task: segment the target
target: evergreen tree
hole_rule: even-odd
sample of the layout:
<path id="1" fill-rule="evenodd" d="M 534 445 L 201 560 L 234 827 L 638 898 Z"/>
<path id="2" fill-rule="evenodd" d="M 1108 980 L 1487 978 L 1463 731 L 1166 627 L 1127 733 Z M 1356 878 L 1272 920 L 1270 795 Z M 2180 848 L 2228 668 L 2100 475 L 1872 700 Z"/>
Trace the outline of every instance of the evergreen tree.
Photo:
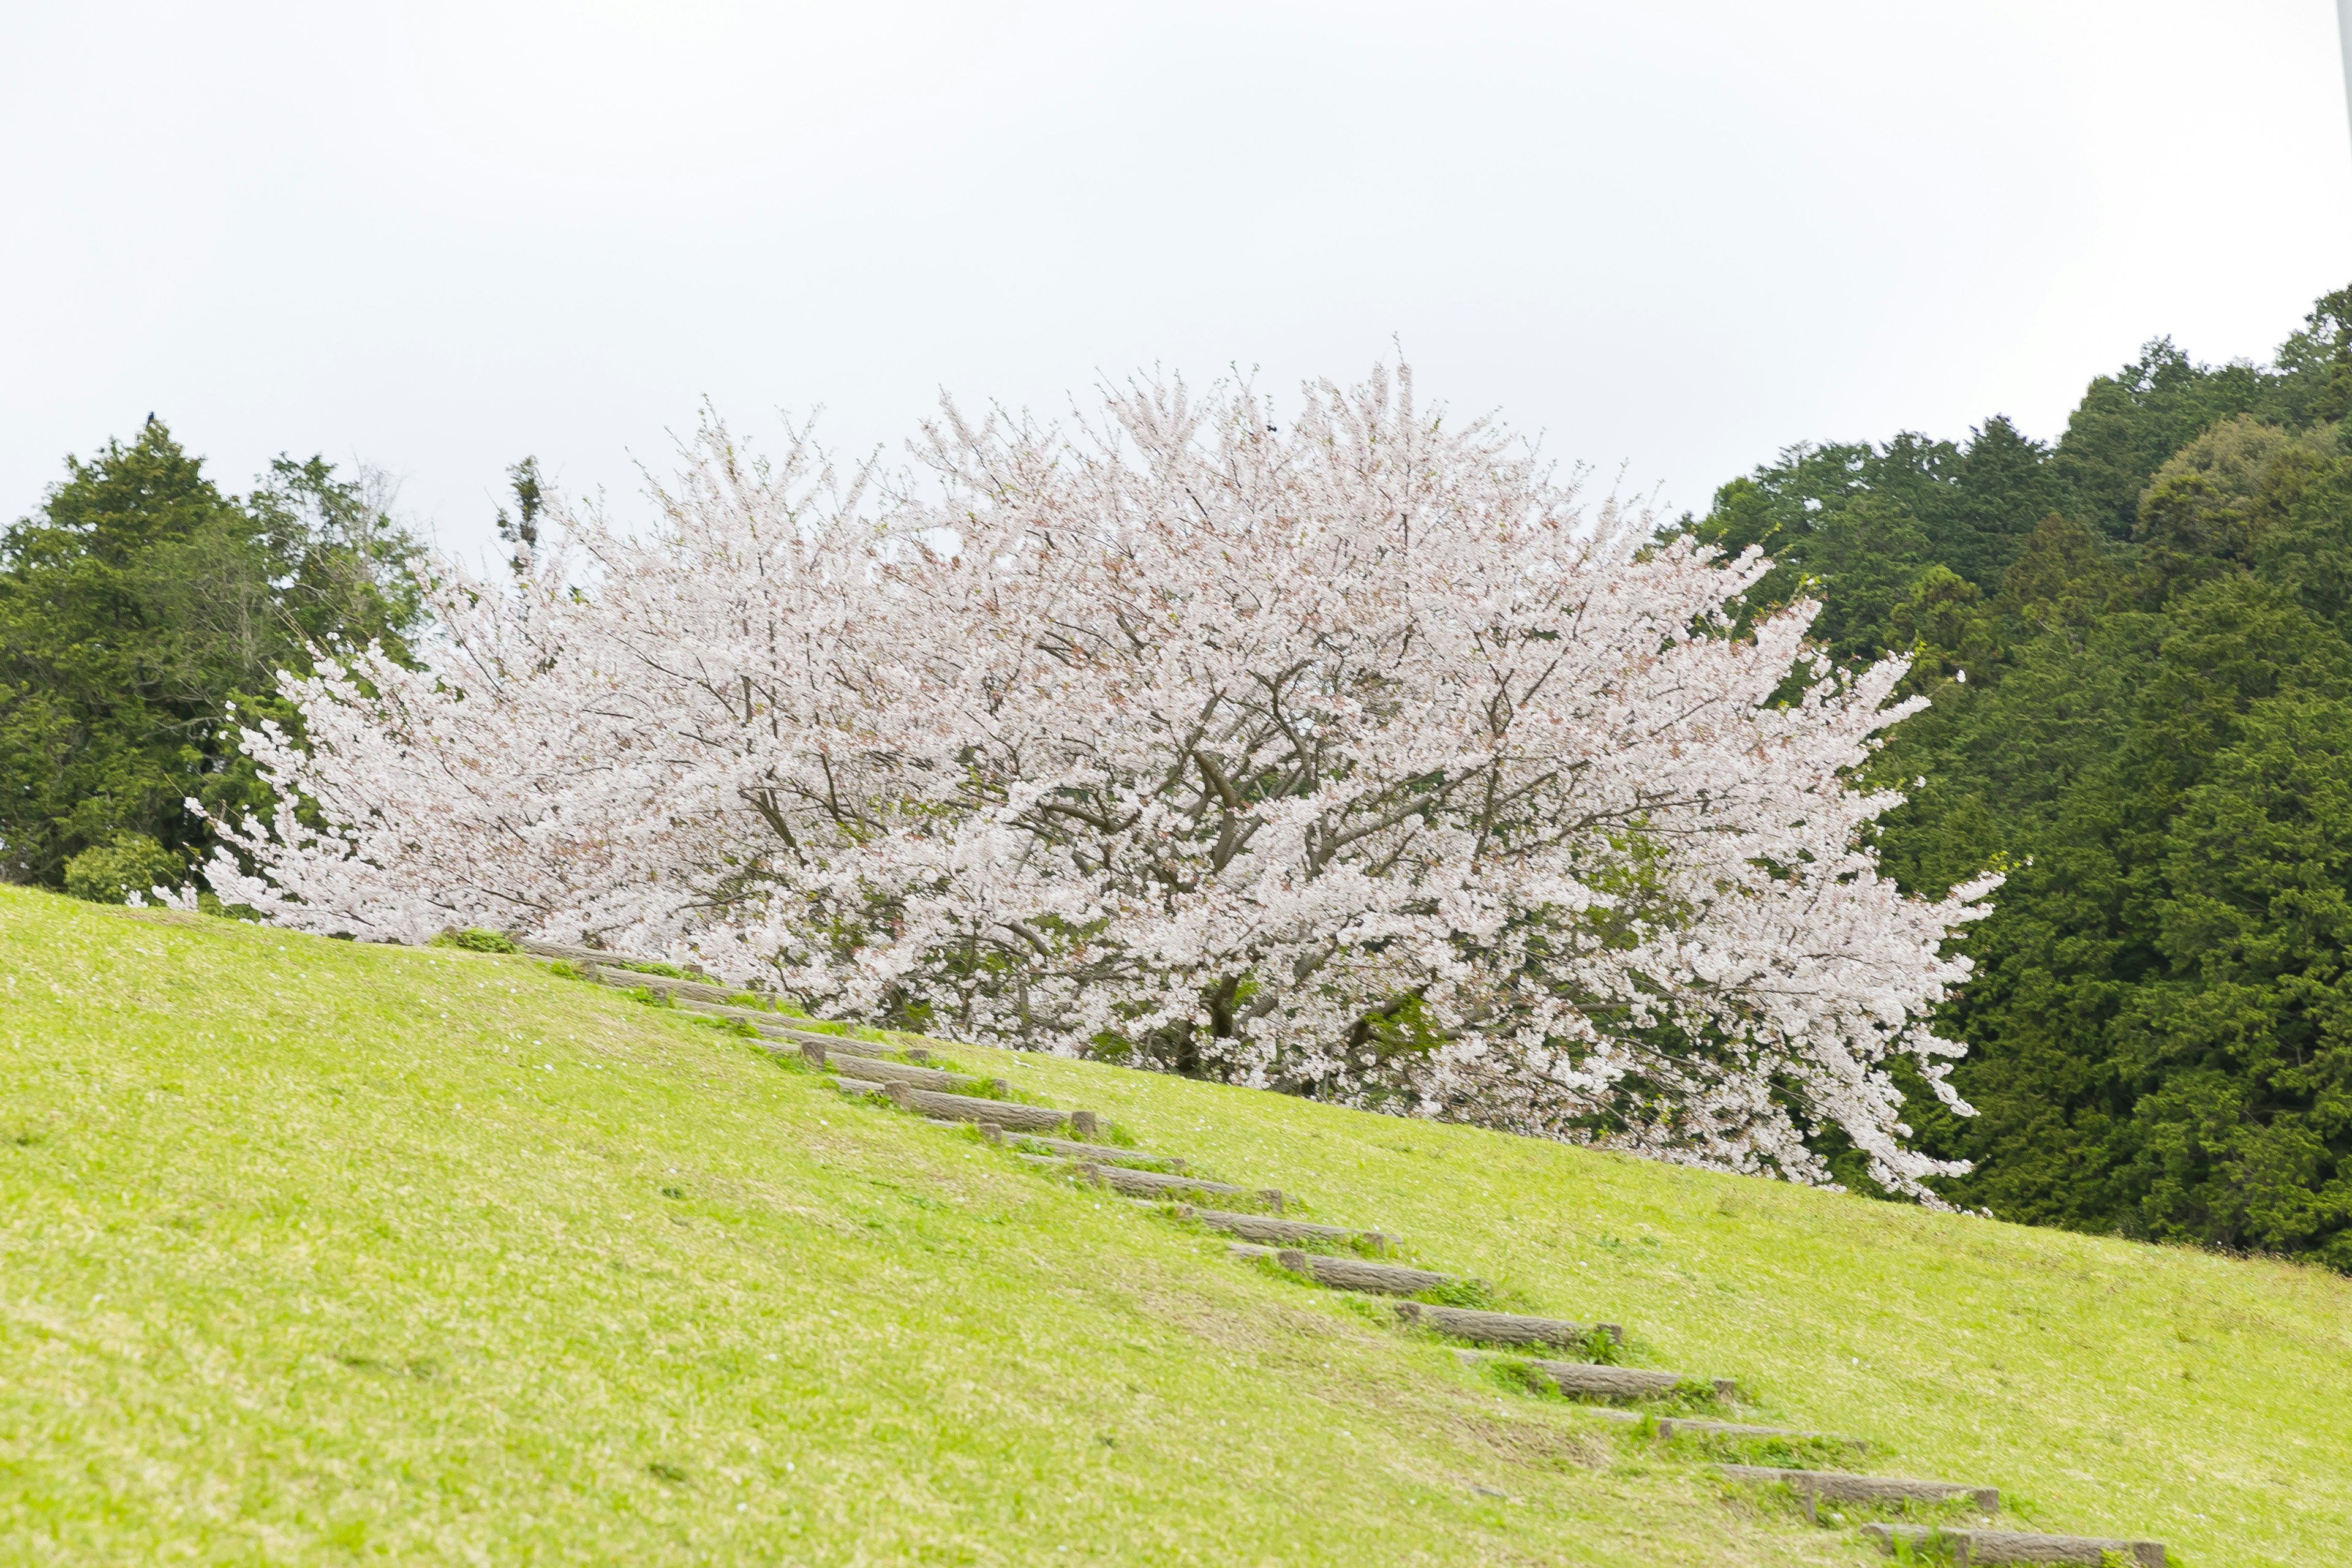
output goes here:
<path id="1" fill-rule="evenodd" d="M 0 876 L 107 899 L 179 879 L 210 839 L 182 803 L 192 796 L 212 805 L 258 800 L 253 772 L 223 732 L 228 709 L 282 714 L 274 682 L 279 668 L 307 668 L 309 647 L 377 640 L 400 656 L 419 613 L 405 571 L 415 546 L 354 483 L 339 479 L 324 461 L 279 459 L 250 498 L 225 495 L 152 416 L 131 442 L 111 441 L 92 461 L 68 458 L 68 479 L 50 491 L 40 512 L 0 532 Z"/>
<path id="2" fill-rule="evenodd" d="M 1907 650 L 1932 707 L 1896 729 L 1873 771 L 1911 799 L 1882 824 L 1882 864 L 1910 890 L 1933 894 L 1996 865 L 2010 874 L 1991 917 L 1964 938 L 1979 968 L 1943 1023 L 1970 1051 L 1953 1079 L 1979 1114 L 1962 1119 L 1919 1094 L 1908 1112 L 1927 1148 L 1976 1167 L 1940 1184 L 1949 1197 L 2014 1220 L 2280 1252 L 2352 1270 L 2352 459 L 2339 455 L 2336 420 L 2352 407 L 2352 289 L 2325 297 L 2271 366 L 2199 366 L 2161 340 L 2119 374 L 2095 381 L 2053 451 L 1991 420 L 1962 448 L 1908 435 L 1881 447 L 1804 447 L 1720 492 L 1714 513 L 1691 526 L 1727 544 L 1760 542 L 1783 563 L 1768 588 L 1823 596 L 1822 633 L 1842 657 Z"/>

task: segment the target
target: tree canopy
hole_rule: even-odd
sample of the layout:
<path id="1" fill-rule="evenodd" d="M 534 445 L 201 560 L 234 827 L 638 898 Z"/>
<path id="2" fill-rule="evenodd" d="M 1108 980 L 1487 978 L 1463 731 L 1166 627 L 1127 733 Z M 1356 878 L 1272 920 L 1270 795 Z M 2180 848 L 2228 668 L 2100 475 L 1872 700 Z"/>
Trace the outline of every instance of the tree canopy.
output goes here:
<path id="1" fill-rule="evenodd" d="M 312 648 L 380 644 L 395 658 L 406 658 L 420 605 L 405 568 L 416 548 L 360 482 L 341 477 L 323 459 L 278 459 L 247 497 L 226 494 L 152 416 L 130 442 L 112 440 L 89 461 L 73 458 L 39 511 L 0 531 L 0 876 L 105 899 L 181 879 L 214 842 L 205 820 L 184 807 L 192 797 L 216 810 L 265 798 L 252 766 L 237 749 L 229 715 L 292 717 L 275 689 L 279 669 L 308 669 Z"/>

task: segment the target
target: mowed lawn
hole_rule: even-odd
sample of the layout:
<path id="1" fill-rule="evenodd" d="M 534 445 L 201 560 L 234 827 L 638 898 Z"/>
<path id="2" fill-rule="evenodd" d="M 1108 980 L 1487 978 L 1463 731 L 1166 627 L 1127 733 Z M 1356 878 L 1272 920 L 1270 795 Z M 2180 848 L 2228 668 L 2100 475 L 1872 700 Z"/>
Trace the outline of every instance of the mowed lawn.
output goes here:
<path id="1" fill-rule="evenodd" d="M 1854 1563 L 1878 1560 L 1865 1543 L 1715 1478 L 1692 1445 L 1655 1445 L 1560 1400 L 1526 1394 L 1328 1293 L 1229 1261 L 1224 1241 L 833 1089 L 726 1032 L 509 958 L 321 942 L 226 921 L 111 910 L 0 889 L 0 1560 L 13 1563 Z M 1633 1360 L 1742 1381 L 1742 1415 L 1867 1438 L 1869 1469 L 2000 1484 L 2036 1528 L 2158 1536 L 2189 1564 L 2335 1563 L 2352 1526 L 2352 1281 L 2305 1269 L 2024 1229 L 1088 1065 L 951 1047 L 950 1055 L 1055 1102 L 1088 1106 L 1212 1175 L 1286 1188 L 1318 1218 L 1396 1231 L 1409 1260 L 1487 1279 L 1528 1310 L 1624 1322 Z"/>

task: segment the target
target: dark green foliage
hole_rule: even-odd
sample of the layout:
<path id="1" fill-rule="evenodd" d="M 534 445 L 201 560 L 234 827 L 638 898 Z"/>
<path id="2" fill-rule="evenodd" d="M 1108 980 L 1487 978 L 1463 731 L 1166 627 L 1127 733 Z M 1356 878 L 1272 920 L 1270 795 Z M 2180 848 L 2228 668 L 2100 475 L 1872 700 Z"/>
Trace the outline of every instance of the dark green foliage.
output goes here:
<path id="1" fill-rule="evenodd" d="M 518 944 L 501 932 L 476 928 L 469 929 L 446 931 L 433 939 L 431 945 L 479 952 L 507 954 L 523 952 Z"/>
<path id="2" fill-rule="evenodd" d="M 1916 1094 L 1909 1116 L 1927 1148 L 1977 1163 L 1948 1194 L 2006 1218 L 2284 1253 L 2352 1270 L 2352 458 L 2339 457 L 2335 421 L 2352 408 L 2351 290 L 2325 298 L 2272 367 L 2193 365 L 2167 342 L 2090 388 L 2056 449 L 2044 453 L 1993 420 L 1963 449 L 1907 436 L 1883 447 L 1804 448 L 1722 491 L 1698 532 L 1735 544 L 1759 538 L 1780 562 L 1767 596 L 1785 598 L 1804 584 L 1826 601 L 1819 630 L 1843 658 L 1907 651 L 1932 708 L 1895 730 L 1873 772 L 1911 798 L 1882 825 L 1881 863 L 1911 889 L 1935 894 L 1990 866 L 2008 872 L 1994 915 L 1966 937 L 1979 973 L 1943 1024 L 1971 1048 L 1953 1080 L 1981 1114 L 1959 1119 Z"/>
<path id="3" fill-rule="evenodd" d="M 278 669 L 308 668 L 310 648 L 380 640 L 398 656 L 419 615 L 405 567 L 415 548 L 355 486 L 321 461 L 280 460 L 249 498 L 225 496 L 161 425 L 151 419 L 131 443 L 112 442 L 92 460 L 68 459 L 68 479 L 51 490 L 41 511 L 0 532 L 0 877 L 116 900 L 155 880 L 176 882 L 212 847 L 207 830 L 182 804 L 192 796 L 215 808 L 259 804 L 257 782 L 226 732 L 232 704 L 244 718 L 293 719 L 274 690 Z"/>
<path id="4" fill-rule="evenodd" d="M 87 848 L 65 863 L 65 891 L 75 897 L 103 903 L 125 903 L 134 895 L 142 899 L 158 887 L 176 888 L 184 879 L 187 868 L 181 856 L 166 849 L 152 837 L 137 833 L 122 833 L 105 845 Z"/>
<path id="5" fill-rule="evenodd" d="M 1879 448 L 1866 445 L 1794 447 L 1780 462 L 1722 488 L 1708 516 L 1690 525 L 1702 538 L 1733 552 L 1759 545 L 1776 564 L 1750 603 L 1761 610 L 1808 594 L 1824 601 L 1815 634 L 1842 658 L 1869 658 L 1891 647 L 1906 652 L 1923 637 L 1949 636 L 1937 647 L 1965 657 L 1978 605 L 1995 592 L 2037 523 L 2067 499 L 2043 448 L 1996 416 L 1961 447 L 1906 433 Z"/>

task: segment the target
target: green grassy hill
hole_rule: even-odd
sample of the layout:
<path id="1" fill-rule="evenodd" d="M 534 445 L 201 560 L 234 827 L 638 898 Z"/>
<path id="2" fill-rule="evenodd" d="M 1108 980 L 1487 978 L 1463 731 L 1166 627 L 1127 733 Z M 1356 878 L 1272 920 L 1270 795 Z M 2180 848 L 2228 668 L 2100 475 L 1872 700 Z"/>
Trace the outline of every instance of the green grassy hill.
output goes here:
<path id="1" fill-rule="evenodd" d="M 1874 1549 L 1772 1496 L 1716 1480 L 1701 1443 L 1655 1441 L 1555 1395 L 1531 1394 L 1334 1293 L 1227 1258 L 1225 1240 L 869 1100 L 711 1025 L 507 957 L 320 942 L 234 922 L 100 908 L 0 889 L 0 1561 L 37 1563 L 1867 1563 Z M 949 1055 L 1052 1102 L 1091 1107 L 1207 1173 L 1297 1194 L 1312 1218 L 1392 1230 L 1407 1260 L 1486 1279 L 1524 1310 L 1623 1322 L 1631 1361 L 1738 1379 L 1753 1397 L 1736 1415 L 1866 1438 L 1871 1470 L 1999 1484 L 2034 1528 L 2162 1538 L 2189 1565 L 2336 1563 L 2352 1529 L 2352 1281 L 2305 1269 L 2002 1226 L 1117 1069 L 955 1047 Z"/>

